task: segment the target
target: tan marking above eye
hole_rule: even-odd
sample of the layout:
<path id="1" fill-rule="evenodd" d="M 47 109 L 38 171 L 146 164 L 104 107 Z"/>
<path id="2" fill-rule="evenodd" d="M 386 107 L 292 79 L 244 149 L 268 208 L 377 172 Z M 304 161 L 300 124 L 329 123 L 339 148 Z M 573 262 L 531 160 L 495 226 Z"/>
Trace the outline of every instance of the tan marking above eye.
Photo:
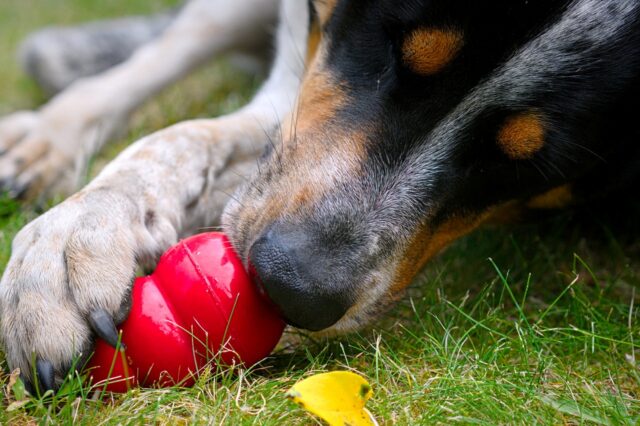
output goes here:
<path id="1" fill-rule="evenodd" d="M 464 39 L 463 35 L 460 31 L 451 29 L 420 28 L 411 32 L 404 40 L 402 44 L 402 61 L 414 72 L 421 75 L 431 75 L 440 71 L 454 59 L 461 49 L 464 44 Z"/>
<path id="2" fill-rule="evenodd" d="M 497 135 L 497 143 L 505 154 L 510 158 L 516 160 L 522 160 L 529 159 L 542 148 L 545 142 L 545 131 L 543 121 L 539 113 L 522 113 L 507 118 Z"/>

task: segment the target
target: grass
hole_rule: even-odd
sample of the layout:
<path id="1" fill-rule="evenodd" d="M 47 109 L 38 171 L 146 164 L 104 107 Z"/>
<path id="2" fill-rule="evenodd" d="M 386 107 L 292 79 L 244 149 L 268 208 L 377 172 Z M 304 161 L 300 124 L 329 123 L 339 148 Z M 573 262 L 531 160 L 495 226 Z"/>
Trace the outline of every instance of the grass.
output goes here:
<path id="1" fill-rule="evenodd" d="M 532 224 L 485 229 L 461 240 L 429 264 L 402 302 L 369 330 L 328 343 L 307 340 L 291 352 L 279 352 L 251 371 L 210 370 L 192 389 L 135 389 L 126 394 L 99 399 L 75 378 L 55 396 L 23 400 L 19 387 L 7 388 L 9 373 L 0 376 L 4 396 L 0 406 L 0 424 L 67 423 L 90 424 L 308 424 L 314 421 L 284 398 L 284 393 L 296 380 L 317 372 L 346 368 L 366 375 L 375 392 L 368 406 L 382 424 L 640 424 L 640 333 L 637 288 L 640 283 L 640 245 L 633 239 L 639 235 L 633 228 L 640 209 L 632 205 L 609 207 L 607 216 L 596 212 L 568 213 Z M 35 86 L 19 74 L 11 55 L 17 41 L 31 29 L 56 22 L 65 23 L 162 7 L 172 1 L 120 0 L 99 1 L 71 0 L 2 0 L 0 10 L 0 113 L 36 106 L 43 99 Z M 149 104 L 134 117 L 132 129 L 124 140 L 112 145 L 94 165 L 94 172 L 121 147 L 144 134 L 184 118 L 217 115 L 241 106 L 257 83 L 253 77 L 239 74 L 224 63 L 209 66 Z M 39 213 L 28 207 L 0 198 L 0 272 L 10 255 L 10 242 L 19 228 Z"/>

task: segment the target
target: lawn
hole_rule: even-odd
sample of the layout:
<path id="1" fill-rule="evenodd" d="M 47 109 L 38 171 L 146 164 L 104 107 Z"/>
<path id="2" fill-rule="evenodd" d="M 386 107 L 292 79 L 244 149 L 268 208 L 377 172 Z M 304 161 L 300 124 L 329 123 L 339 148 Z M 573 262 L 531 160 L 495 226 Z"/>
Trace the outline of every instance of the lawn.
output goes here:
<path id="1" fill-rule="evenodd" d="M 313 420 L 284 397 L 285 391 L 299 379 L 318 372 L 347 368 L 368 378 L 375 394 L 367 406 L 382 424 L 634 424 L 640 423 L 640 319 L 639 315 L 640 251 L 637 202 L 617 202 L 591 209 L 565 213 L 531 223 L 485 228 L 459 241 L 429 264 L 401 303 L 368 330 L 330 342 L 316 342 L 306 339 L 294 350 L 278 352 L 251 371 L 210 370 L 192 389 L 135 389 L 124 395 L 112 395 L 102 399 L 75 380 L 54 396 L 15 403 L 16 393 L 5 388 L 10 376 L 3 373 L 0 377 L 4 397 L 0 405 L 0 424 L 52 423 L 107 424 L 311 424 Z M 93 18 L 143 12 L 176 3 L 168 0 L 1 0 L 0 15 L 0 115 L 21 108 L 35 108 L 44 98 L 33 84 L 20 74 L 13 55 L 17 42 L 32 29 L 51 23 L 71 23 Z M 134 118 L 131 132 L 122 140 L 110 146 L 94 164 L 93 173 L 126 144 L 151 131 L 188 117 L 218 115 L 242 105 L 257 86 L 256 78 L 239 73 L 223 62 L 208 66 L 144 107 Z M 0 198 L 0 273 L 9 258 L 11 240 L 19 228 L 39 213 L 35 209 Z"/>

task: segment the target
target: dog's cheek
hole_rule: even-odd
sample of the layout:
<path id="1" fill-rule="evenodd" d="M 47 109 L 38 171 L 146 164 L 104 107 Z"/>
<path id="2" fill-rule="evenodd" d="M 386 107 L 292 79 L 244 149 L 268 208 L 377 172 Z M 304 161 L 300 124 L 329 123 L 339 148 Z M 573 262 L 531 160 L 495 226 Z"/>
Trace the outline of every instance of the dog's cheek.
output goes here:
<path id="1" fill-rule="evenodd" d="M 394 273 L 393 283 L 390 287 L 388 295 L 392 298 L 404 292 L 407 286 L 411 284 L 418 273 L 423 269 L 427 262 L 454 241 L 476 229 L 499 212 L 501 208 L 493 207 L 479 213 L 462 213 L 452 214 L 438 225 L 425 222 L 416 227 L 416 231 L 407 241 L 400 253 Z"/>

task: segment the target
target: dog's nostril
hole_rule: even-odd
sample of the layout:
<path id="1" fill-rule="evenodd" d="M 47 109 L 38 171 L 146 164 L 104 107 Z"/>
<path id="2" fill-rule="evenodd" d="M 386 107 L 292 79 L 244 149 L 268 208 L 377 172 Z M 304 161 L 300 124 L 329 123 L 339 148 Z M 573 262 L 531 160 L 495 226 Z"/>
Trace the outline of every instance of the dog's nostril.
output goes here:
<path id="1" fill-rule="evenodd" d="M 249 254 L 250 269 L 262 291 L 277 305 L 285 319 L 292 325 L 311 330 L 320 330 L 331 326 L 342 317 L 350 305 L 348 295 L 333 283 L 328 283 L 326 278 L 327 274 L 319 265 L 327 264 L 326 259 L 317 259 L 321 255 L 314 250 L 305 234 L 297 231 L 280 233 L 271 229 L 256 241 L 250 249 Z"/>
<path id="2" fill-rule="evenodd" d="M 282 271 L 287 269 L 291 269 L 286 260 L 286 256 L 280 252 L 271 244 L 262 237 L 250 248 L 249 254 L 248 269 L 249 275 L 256 286 L 260 294 L 274 304 L 277 298 L 277 291 L 272 281 L 284 279 Z M 273 289 L 270 291 L 267 290 L 267 286 Z"/>

